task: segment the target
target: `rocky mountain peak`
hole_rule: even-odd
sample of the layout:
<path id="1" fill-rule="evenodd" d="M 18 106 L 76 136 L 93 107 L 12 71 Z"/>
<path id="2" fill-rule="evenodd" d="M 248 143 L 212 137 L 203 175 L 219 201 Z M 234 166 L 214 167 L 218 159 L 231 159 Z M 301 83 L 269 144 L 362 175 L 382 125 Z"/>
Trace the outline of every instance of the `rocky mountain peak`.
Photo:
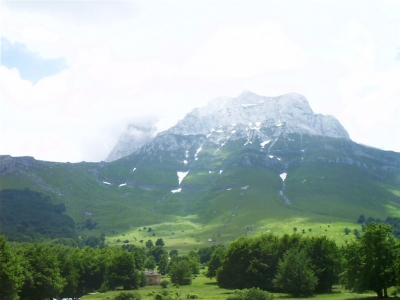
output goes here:
<path id="1" fill-rule="evenodd" d="M 131 127 L 121 136 L 119 141 L 107 159 L 109 161 L 129 155 L 148 143 L 173 144 L 170 135 L 201 135 L 215 143 L 223 143 L 222 141 L 227 139 L 232 140 L 244 139 L 250 144 L 258 139 L 262 141 L 275 140 L 288 134 L 293 133 L 349 139 L 349 135 L 336 118 L 314 113 L 305 97 L 296 93 L 289 93 L 275 97 L 265 97 L 249 91 L 245 91 L 237 97 L 219 97 L 212 100 L 204 107 L 194 109 L 189 113 L 173 127 L 154 138 L 155 128 L 139 128 L 135 126 Z M 176 145 L 171 148 L 167 145 L 166 149 L 180 148 Z"/>
<path id="2" fill-rule="evenodd" d="M 190 113 L 174 127 L 169 130 L 172 133 L 185 135 L 206 134 L 216 128 L 237 125 L 248 125 L 252 126 L 256 124 L 258 128 L 277 127 L 284 126 L 278 129 L 280 133 L 296 133 L 343 138 L 349 139 L 348 133 L 334 117 L 314 113 L 305 97 L 296 93 L 290 93 L 276 97 L 267 97 L 258 95 L 249 91 L 245 91 L 236 98 L 226 97 L 220 97 L 212 100 L 204 107 L 195 109 Z"/>

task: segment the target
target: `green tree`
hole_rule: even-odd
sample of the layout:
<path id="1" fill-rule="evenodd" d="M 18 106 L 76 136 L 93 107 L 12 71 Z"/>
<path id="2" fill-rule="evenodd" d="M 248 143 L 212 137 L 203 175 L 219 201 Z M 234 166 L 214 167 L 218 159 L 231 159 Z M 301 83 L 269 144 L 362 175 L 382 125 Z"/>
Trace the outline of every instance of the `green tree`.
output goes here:
<path id="1" fill-rule="evenodd" d="M 26 273 L 25 278 L 25 282 L 20 293 L 20 299 L 40 300 L 43 299 L 56 298 L 61 292 L 66 284 L 66 280 L 61 275 L 60 268 L 60 264 L 55 253 L 49 245 L 41 244 L 29 244 L 24 246 L 23 253 L 25 259 L 24 268 Z"/>
<path id="2" fill-rule="evenodd" d="M 319 236 L 321 237 L 302 238 L 300 242 L 300 248 L 305 250 L 308 256 L 311 260 L 311 267 L 315 275 L 318 279 L 318 283 L 315 289 L 316 292 L 321 293 L 327 293 L 332 291 L 332 285 L 338 284 L 342 258 L 341 253 L 335 242 L 324 236 Z"/>
<path id="3" fill-rule="evenodd" d="M 342 280 L 346 287 L 354 291 L 360 292 L 368 290 L 372 290 L 376 292 L 378 297 L 388 297 L 387 292 L 388 288 L 397 284 L 398 277 L 398 271 L 396 268 L 396 262 L 398 255 L 399 248 L 389 226 L 387 225 L 371 222 L 366 225 L 366 231 L 358 240 L 346 245 L 344 252 L 344 256 L 346 260 L 345 265 L 345 270 L 342 275 Z"/>
<path id="4" fill-rule="evenodd" d="M 216 277 L 217 273 L 217 270 L 222 266 L 222 262 L 225 256 L 226 250 L 224 246 L 220 245 L 215 248 L 215 250 L 211 255 L 210 259 L 208 263 L 208 267 L 207 271 L 205 275 L 206 277 L 211 278 Z"/>
<path id="5" fill-rule="evenodd" d="M 0 300 L 11 300 L 18 299 L 18 293 L 23 284 L 24 279 L 23 270 L 21 264 L 21 257 L 13 253 L 10 248 L 4 236 L 0 236 L 0 296 Z"/>
<path id="6" fill-rule="evenodd" d="M 107 251 L 109 256 L 106 263 L 106 268 L 104 276 L 104 283 L 103 288 L 111 290 L 121 286 L 126 290 L 130 289 L 134 289 L 138 288 L 139 284 L 139 276 L 137 272 L 136 272 L 134 255 L 131 253 L 119 248 L 115 248 L 111 251 Z"/>
<path id="7" fill-rule="evenodd" d="M 147 251 L 142 247 L 138 247 L 130 244 L 126 244 L 121 246 L 121 248 L 133 253 L 135 257 L 135 265 L 136 269 L 141 270 L 144 268 L 144 263 L 147 257 Z"/>
<path id="8" fill-rule="evenodd" d="M 161 246 L 162 248 L 165 244 L 162 238 L 158 238 L 160 239 L 157 239 L 155 245 L 157 246 Z"/>
<path id="9" fill-rule="evenodd" d="M 397 274 L 397 280 L 398 278 L 397 283 L 399 293 L 400 291 L 400 240 L 398 240 L 397 247 L 398 251 L 397 252 L 397 260 L 396 264 Z"/>
<path id="10" fill-rule="evenodd" d="M 283 259 L 279 262 L 278 273 L 273 281 L 276 286 L 286 292 L 291 294 L 296 297 L 303 295 L 309 296 L 312 295 L 318 280 L 311 268 L 311 261 L 304 250 L 292 249 L 286 252 Z"/>
<path id="11" fill-rule="evenodd" d="M 57 260 L 59 261 L 60 265 L 60 272 L 62 277 L 66 280 L 66 284 L 59 296 L 63 298 L 74 296 L 75 297 L 79 297 L 83 295 L 83 293 L 79 293 L 79 286 L 81 267 L 81 262 L 75 258 L 77 257 L 74 254 L 82 250 L 67 247 L 60 245 L 51 248 L 57 256 Z"/>
<path id="12" fill-rule="evenodd" d="M 78 289 L 78 294 L 81 295 L 96 291 L 100 288 L 104 281 L 104 277 L 108 255 L 105 254 L 111 250 L 105 249 L 100 250 L 88 247 L 85 247 L 79 251 L 73 252 L 72 255 L 72 259 L 78 264 L 80 277 Z"/>
<path id="13" fill-rule="evenodd" d="M 191 270 L 192 270 L 192 274 L 198 274 L 200 273 L 199 262 L 199 254 L 196 252 L 198 251 L 191 250 L 188 254 L 183 257 L 183 259 L 187 260 L 189 262 Z"/>
<path id="14" fill-rule="evenodd" d="M 201 265 L 209 262 L 211 258 L 211 256 L 215 250 L 217 246 L 218 245 L 213 245 L 213 246 L 201 248 L 198 251 L 199 256 Z"/>
<path id="15" fill-rule="evenodd" d="M 364 215 L 360 215 L 357 221 L 357 222 L 361 224 L 365 222 L 365 216 Z"/>
<path id="16" fill-rule="evenodd" d="M 163 275 L 167 273 L 168 262 L 168 258 L 166 254 L 164 254 L 160 256 L 160 258 L 158 266 L 159 273 Z"/>
<path id="17" fill-rule="evenodd" d="M 167 254 L 167 252 L 164 247 L 160 246 L 153 246 L 155 247 L 151 247 L 148 251 L 148 255 L 150 255 L 154 257 L 156 263 L 160 263 L 159 262 L 161 255 L 166 254 Z"/>
<path id="18" fill-rule="evenodd" d="M 280 248 L 281 246 L 277 237 L 271 234 L 265 234 L 254 238 L 240 238 L 232 243 L 227 250 L 221 266 L 217 271 L 217 281 L 219 286 L 225 288 L 234 288 L 239 289 L 257 287 L 267 290 L 272 290 L 274 287 L 272 281 L 276 272 L 277 267 L 280 256 Z M 286 242 L 282 244 L 282 248 L 286 247 Z M 288 239 L 288 244 L 293 243 Z"/>
<path id="19" fill-rule="evenodd" d="M 154 270 L 156 266 L 156 262 L 153 256 L 150 255 L 150 257 L 149 255 L 145 261 L 144 266 L 147 270 Z"/>
<path id="20" fill-rule="evenodd" d="M 176 262 L 172 264 L 169 274 L 171 278 L 171 282 L 174 284 L 183 285 L 190 285 L 192 280 L 192 273 L 189 262 L 185 260 L 181 260 Z"/>
<path id="21" fill-rule="evenodd" d="M 145 244 L 146 248 L 150 248 L 149 249 L 153 247 L 154 245 L 152 241 L 152 240 L 149 239 Z"/>

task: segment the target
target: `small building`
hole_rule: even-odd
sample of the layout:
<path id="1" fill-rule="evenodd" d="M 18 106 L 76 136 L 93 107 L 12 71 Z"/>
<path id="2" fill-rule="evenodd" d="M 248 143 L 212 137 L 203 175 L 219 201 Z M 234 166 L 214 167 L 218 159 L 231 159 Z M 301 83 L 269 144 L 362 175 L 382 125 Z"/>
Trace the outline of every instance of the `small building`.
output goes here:
<path id="1" fill-rule="evenodd" d="M 144 275 L 146 276 L 146 285 L 152 286 L 153 285 L 160 285 L 161 279 L 161 274 L 160 274 L 153 270 L 154 271 L 144 271 Z"/>

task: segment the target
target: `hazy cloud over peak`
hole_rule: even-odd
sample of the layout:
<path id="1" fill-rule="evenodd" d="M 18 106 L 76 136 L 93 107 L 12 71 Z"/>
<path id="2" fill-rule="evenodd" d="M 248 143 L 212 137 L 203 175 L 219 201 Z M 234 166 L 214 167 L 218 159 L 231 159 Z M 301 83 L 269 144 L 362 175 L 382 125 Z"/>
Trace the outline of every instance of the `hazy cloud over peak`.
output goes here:
<path id="1" fill-rule="evenodd" d="M 98 161 L 104 159 L 114 146 L 117 139 L 131 121 L 144 116 L 153 116 L 157 131 L 168 129 L 195 107 L 202 107 L 210 100 L 219 96 L 236 96 L 246 89 L 261 95 L 272 96 L 293 92 L 305 95 L 315 113 L 334 115 L 343 125 L 355 141 L 380 148 L 400 151 L 400 135 L 396 129 L 400 128 L 399 92 L 400 64 L 393 59 L 398 55 L 398 17 L 399 3 L 391 1 L 320 1 L 216 1 L 2 1 L 1 22 L 4 45 L 19 46 L 8 54 L 21 57 L 21 52 L 37 63 L 27 69 L 38 76 L 29 81 L 18 66 L 11 67 L 5 60 L 0 67 L 0 138 L 9 142 L 0 144 L 0 154 L 29 155 L 42 159 L 65 161 Z M 46 73 L 46 63 L 51 65 L 53 72 Z"/>

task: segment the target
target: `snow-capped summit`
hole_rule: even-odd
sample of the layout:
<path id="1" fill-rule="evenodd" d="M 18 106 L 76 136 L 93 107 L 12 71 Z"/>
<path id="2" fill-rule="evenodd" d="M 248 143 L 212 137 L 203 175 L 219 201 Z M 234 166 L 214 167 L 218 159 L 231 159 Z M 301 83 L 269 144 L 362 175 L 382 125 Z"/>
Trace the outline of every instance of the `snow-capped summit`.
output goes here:
<path id="1" fill-rule="evenodd" d="M 187 145 L 183 146 L 171 135 L 192 136 L 198 135 L 214 144 L 224 145 L 227 140 L 234 141 L 241 139 L 245 139 L 244 146 L 259 141 L 264 149 L 267 141 L 274 141 L 289 134 L 293 133 L 349 139 L 349 135 L 336 118 L 314 113 L 305 97 L 299 94 L 291 93 L 275 97 L 267 97 L 258 95 L 249 91 L 245 91 L 236 98 L 226 97 L 219 97 L 212 100 L 204 107 L 196 108 L 189 113 L 173 127 L 166 131 L 161 133 L 153 139 L 154 129 L 141 130 L 137 135 L 137 127 L 133 128 L 129 134 L 124 134 L 107 160 L 110 161 L 130 154 L 144 147 L 148 149 L 159 148 L 172 150 L 183 147 L 187 150 Z"/>
<path id="2" fill-rule="evenodd" d="M 258 95 L 248 91 L 245 91 L 236 98 L 222 97 L 211 100 L 205 107 L 195 109 L 190 113 L 169 131 L 176 134 L 190 135 L 197 134 L 208 134 L 211 130 L 222 127 L 232 126 L 232 124 L 247 126 L 250 128 L 262 128 L 283 127 L 278 131 L 281 133 L 297 133 L 342 138 L 350 139 L 348 133 L 338 121 L 332 116 L 326 116 L 314 113 L 305 97 L 299 94 L 291 93 L 276 97 L 267 97 Z"/>

